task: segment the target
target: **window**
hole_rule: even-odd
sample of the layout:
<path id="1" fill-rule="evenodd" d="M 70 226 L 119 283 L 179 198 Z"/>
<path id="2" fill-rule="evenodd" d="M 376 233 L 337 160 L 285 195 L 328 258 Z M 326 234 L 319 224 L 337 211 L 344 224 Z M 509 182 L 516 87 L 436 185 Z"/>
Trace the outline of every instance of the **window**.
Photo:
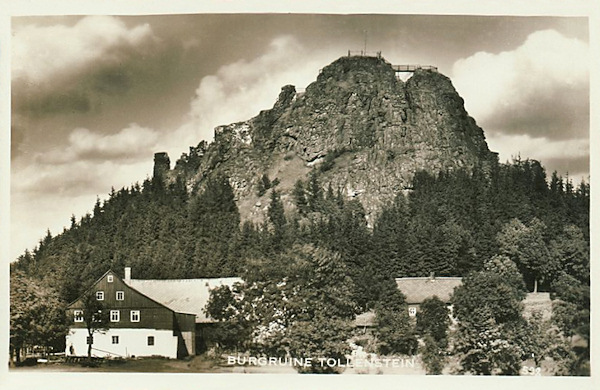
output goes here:
<path id="1" fill-rule="evenodd" d="M 97 291 L 96 294 L 96 299 L 100 301 L 104 300 L 104 292 L 102 291 Z"/>
<path id="2" fill-rule="evenodd" d="M 130 321 L 133 322 L 139 322 L 140 320 L 140 311 L 138 310 L 134 310 L 130 311 Z"/>
<path id="3" fill-rule="evenodd" d="M 409 316 L 416 316 L 416 307 L 409 307 Z"/>
<path id="4" fill-rule="evenodd" d="M 81 310 L 74 310 L 74 322 L 83 322 L 84 320 L 83 315 L 83 311 Z"/>
<path id="5" fill-rule="evenodd" d="M 110 313 L 110 321 L 113 322 L 119 322 L 120 320 L 120 311 L 118 310 L 111 310 Z"/>
<path id="6" fill-rule="evenodd" d="M 147 341 L 148 346 L 153 346 L 154 344 L 154 336 L 148 336 Z"/>
<path id="7" fill-rule="evenodd" d="M 92 318 L 93 321 L 99 321 L 99 320 L 102 316 L 102 310 L 98 310 L 97 312 L 93 313 Z"/>
<path id="8" fill-rule="evenodd" d="M 113 275 L 108 275 L 107 277 L 107 281 L 108 283 L 112 283 L 113 281 Z"/>
<path id="9" fill-rule="evenodd" d="M 124 291 L 117 291 L 116 294 L 116 300 L 119 301 L 123 301 L 124 299 Z"/>
<path id="10" fill-rule="evenodd" d="M 113 335 L 112 338 L 112 344 L 119 344 L 119 336 L 117 335 Z"/>

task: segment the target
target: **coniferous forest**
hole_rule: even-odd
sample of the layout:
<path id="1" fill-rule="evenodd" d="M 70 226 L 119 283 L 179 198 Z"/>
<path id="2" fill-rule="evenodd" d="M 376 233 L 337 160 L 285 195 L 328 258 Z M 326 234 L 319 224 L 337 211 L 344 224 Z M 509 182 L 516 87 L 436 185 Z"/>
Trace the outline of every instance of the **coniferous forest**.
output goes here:
<path id="1" fill-rule="evenodd" d="M 54 306 L 64 306 L 78 297 L 109 268 L 120 274 L 125 266 L 132 267 L 135 278 L 150 279 L 239 276 L 246 280 L 263 280 L 285 268 L 294 250 L 301 257 L 334 257 L 345 277 L 347 290 L 337 294 L 346 300 L 341 319 L 373 309 L 381 314 L 380 323 L 395 316 L 389 298 L 398 292 L 393 278 L 411 276 L 465 276 L 465 289 L 455 297 L 459 320 L 464 319 L 461 340 L 469 340 L 469 305 L 477 305 L 465 296 L 481 294 L 483 286 L 503 282 L 488 276 L 493 272 L 515 281 L 514 296 L 517 303 L 526 291 L 546 291 L 555 299 L 553 322 L 565 338 L 577 335 L 589 343 L 589 288 L 590 282 L 589 183 L 577 184 L 554 173 L 548 177 L 542 165 L 535 160 L 518 160 L 484 170 L 440 172 L 436 174 L 417 171 L 410 190 L 399 194 L 369 225 L 359 199 L 346 199 L 340 189 L 321 186 L 317 170 L 307 181 L 297 181 L 293 194 L 296 208 L 285 210 L 276 183 L 262 193 L 269 202 L 267 220 L 260 224 L 241 221 L 233 191 L 226 176 L 209 179 L 201 193 L 190 193 L 182 179 L 164 182 L 161 176 L 110 193 L 106 201 L 97 200 L 92 213 L 79 218 L 72 216 L 71 225 L 58 235 L 47 234 L 33 251 L 24 253 L 11 267 L 13 277 L 25 278 L 52 291 Z M 506 334 L 516 334 L 523 351 L 536 343 L 518 332 L 532 328 L 532 323 L 519 327 L 505 318 L 497 318 L 488 312 L 488 317 Z M 408 352 L 416 348 L 405 331 L 401 337 L 391 338 L 381 328 L 379 337 L 384 349 Z M 565 374 L 580 374 L 589 353 L 589 347 L 572 352 Z M 516 366 L 506 359 L 494 366 L 504 373 L 514 373 Z M 462 363 L 472 372 L 491 373 L 494 367 L 469 366 L 468 359 Z M 306 273 L 312 281 L 319 278 L 318 267 Z M 312 313 L 317 318 L 327 313 Z"/>

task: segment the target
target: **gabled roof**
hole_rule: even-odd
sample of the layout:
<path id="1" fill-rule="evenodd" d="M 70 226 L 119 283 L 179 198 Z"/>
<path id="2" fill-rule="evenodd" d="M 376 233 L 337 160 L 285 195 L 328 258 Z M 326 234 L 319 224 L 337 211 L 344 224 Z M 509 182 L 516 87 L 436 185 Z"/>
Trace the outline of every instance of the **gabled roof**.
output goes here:
<path id="1" fill-rule="evenodd" d="M 116 273 L 109 269 L 97 280 L 87 289 L 85 290 L 83 294 L 74 301 L 67 305 L 67 309 L 78 308 L 83 308 L 81 300 L 84 296 L 95 288 L 107 275 L 111 275 L 118 280 L 129 287 L 133 291 L 138 294 L 145 297 L 149 301 L 159 306 L 165 307 L 167 309 L 173 311 L 171 308 L 142 293 L 126 283 L 125 284 L 125 280 L 120 278 Z"/>
<path id="2" fill-rule="evenodd" d="M 125 283 L 139 292 L 156 301 L 174 311 L 180 313 L 188 313 L 196 315 L 196 323 L 209 323 L 214 321 L 205 314 L 203 310 L 208 302 L 210 295 L 210 290 L 220 286 L 226 285 L 231 287 L 235 283 L 242 283 L 242 279 L 237 277 L 230 277 L 228 278 L 191 279 L 142 280 L 138 279 L 124 280 Z"/>
<path id="3" fill-rule="evenodd" d="M 88 293 L 105 277 L 109 274 L 113 274 L 114 276 L 114 272 L 110 269 L 107 271 L 99 278 L 86 289 L 78 298 L 71 302 L 67 305 L 67 309 L 71 308 L 78 303 L 79 303 L 83 296 Z"/>
<path id="4" fill-rule="evenodd" d="M 429 277 L 408 277 L 406 278 L 396 278 L 396 283 L 398 288 L 406 297 L 406 302 L 409 304 L 420 304 L 426 299 L 436 296 L 445 303 L 449 302 L 450 298 L 453 293 L 454 289 L 462 284 L 462 277 L 437 277 L 433 278 Z"/>

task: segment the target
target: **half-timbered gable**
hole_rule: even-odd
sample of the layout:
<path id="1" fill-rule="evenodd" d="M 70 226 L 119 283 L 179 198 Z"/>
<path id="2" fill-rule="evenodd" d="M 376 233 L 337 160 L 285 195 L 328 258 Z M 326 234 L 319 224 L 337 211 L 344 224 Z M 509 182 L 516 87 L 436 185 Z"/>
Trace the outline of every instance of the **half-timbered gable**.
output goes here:
<path id="1" fill-rule="evenodd" d="M 125 283 L 117 276 L 112 271 L 108 271 L 105 275 L 94 284 L 88 291 L 95 295 L 97 299 L 103 301 L 103 305 L 111 311 L 111 328 L 145 328 L 166 329 L 170 330 L 174 329 L 174 311 L 162 304 L 157 302 L 137 291 Z M 68 315 L 73 323 L 72 327 L 80 327 L 85 328 L 85 323 L 74 321 L 75 317 L 75 312 L 83 309 L 82 299 L 80 298 L 68 306 Z"/>

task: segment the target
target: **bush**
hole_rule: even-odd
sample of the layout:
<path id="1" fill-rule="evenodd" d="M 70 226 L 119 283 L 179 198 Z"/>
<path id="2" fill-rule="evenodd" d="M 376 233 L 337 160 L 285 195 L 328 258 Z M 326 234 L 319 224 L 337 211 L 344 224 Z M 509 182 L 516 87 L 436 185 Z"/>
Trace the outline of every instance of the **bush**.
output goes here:
<path id="1" fill-rule="evenodd" d="M 406 310 L 397 311 L 392 309 L 380 307 L 376 309 L 378 325 L 375 334 L 378 340 L 378 349 L 380 353 L 384 355 L 395 354 L 403 354 L 412 355 L 416 353 L 418 348 L 418 343 L 408 317 Z"/>
<path id="2" fill-rule="evenodd" d="M 109 366 L 115 366 L 122 365 L 126 363 L 126 360 L 122 358 L 112 358 L 114 359 L 109 359 L 107 362 Z"/>
<path id="3" fill-rule="evenodd" d="M 27 357 L 27 358 L 18 363 L 17 366 L 33 366 L 37 365 L 37 358 L 33 357 Z"/>
<path id="4" fill-rule="evenodd" d="M 92 358 L 90 359 L 85 359 L 80 362 L 80 364 L 82 367 L 86 367 L 93 368 L 99 367 L 102 362 L 102 360 L 98 358 Z"/>
<path id="5" fill-rule="evenodd" d="M 290 327 L 287 338 L 291 355 L 298 357 L 313 357 L 313 363 L 311 367 L 295 367 L 299 373 L 322 373 L 333 374 L 340 373 L 340 367 L 335 366 L 331 367 L 326 364 L 319 362 L 318 358 L 330 358 L 343 360 L 350 351 L 350 347 L 347 341 L 350 337 L 351 331 L 350 320 L 331 318 L 325 315 L 319 314 L 310 321 L 304 321 L 295 323 Z"/>
<path id="6" fill-rule="evenodd" d="M 426 370 L 427 375 L 441 375 L 444 367 L 446 358 L 444 349 L 440 347 L 439 343 L 435 340 L 433 336 L 429 334 L 427 334 L 424 339 L 425 344 L 421 352 L 421 358 Z"/>

